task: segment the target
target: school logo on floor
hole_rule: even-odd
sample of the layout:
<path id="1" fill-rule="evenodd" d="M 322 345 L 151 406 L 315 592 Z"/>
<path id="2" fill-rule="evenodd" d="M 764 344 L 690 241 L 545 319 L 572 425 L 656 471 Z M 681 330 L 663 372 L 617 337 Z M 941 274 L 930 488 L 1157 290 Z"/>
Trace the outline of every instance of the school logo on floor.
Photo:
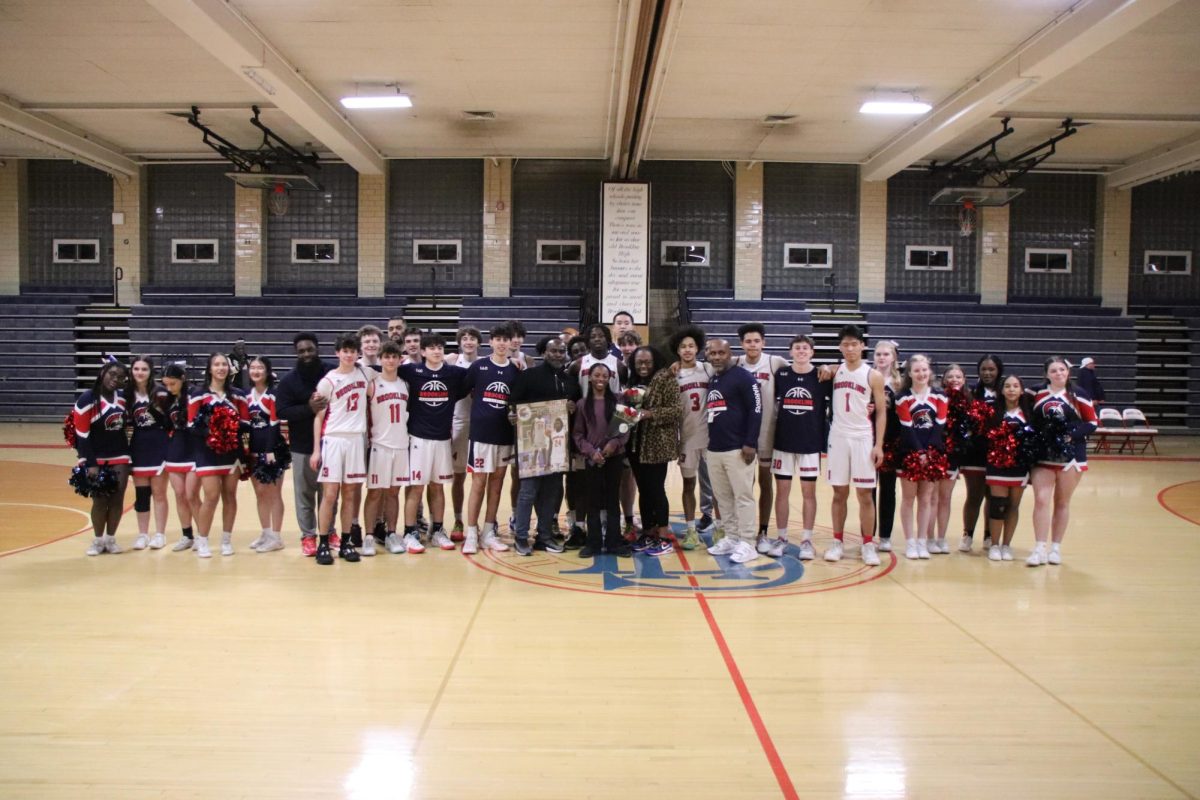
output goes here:
<path id="1" fill-rule="evenodd" d="M 627 559 L 604 553 L 585 559 L 578 558 L 578 550 L 557 554 L 535 551 L 531 557 L 523 557 L 512 551 L 500 553 L 485 550 L 470 559 L 476 566 L 506 578 L 550 588 L 610 595 L 662 598 L 690 598 L 700 593 L 711 599 L 780 596 L 822 592 L 859 586 L 882 577 L 894 568 L 896 559 L 884 559 L 882 567 L 868 568 L 859 561 L 856 543 L 847 540 L 847 556 L 840 562 L 800 561 L 795 543 L 782 558 L 774 559 L 764 555 L 746 564 L 735 563 L 726 556 L 712 556 L 703 548 L 683 550 L 661 557 L 652 557 L 639 554 Z M 831 538 L 819 536 L 817 557 Z M 677 523 L 672 526 L 681 540 L 684 534 L 683 526 Z"/>

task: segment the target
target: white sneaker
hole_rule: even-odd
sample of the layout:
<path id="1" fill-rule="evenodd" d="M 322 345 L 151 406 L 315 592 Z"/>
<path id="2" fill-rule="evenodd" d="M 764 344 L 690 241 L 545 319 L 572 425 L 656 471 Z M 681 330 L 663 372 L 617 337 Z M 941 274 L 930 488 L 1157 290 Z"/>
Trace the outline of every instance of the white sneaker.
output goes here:
<path id="1" fill-rule="evenodd" d="M 106 535 L 104 538 L 105 551 L 109 554 L 119 554 L 123 552 L 123 548 L 117 543 L 114 535 Z"/>
<path id="2" fill-rule="evenodd" d="M 936 539 L 931 538 L 924 540 L 919 540 L 919 546 L 923 543 L 925 552 L 930 555 L 938 554 L 939 551 Z"/>
<path id="3" fill-rule="evenodd" d="M 270 532 L 264 539 L 263 543 L 256 549 L 256 553 L 266 553 L 284 549 L 284 543 L 280 535 L 274 532 Z"/>
<path id="4" fill-rule="evenodd" d="M 970 553 L 972 550 L 973 538 L 972 536 L 964 535 L 960 540 L 959 546 L 958 548 L 959 552 Z"/>
<path id="5" fill-rule="evenodd" d="M 923 559 L 929 559 L 931 555 L 930 543 L 934 540 L 927 540 L 919 539 L 917 543 L 918 558 Z"/>
<path id="6" fill-rule="evenodd" d="M 367 557 L 371 557 L 375 556 L 377 552 L 376 547 L 376 541 L 374 536 L 366 533 L 363 538 L 363 546 L 359 550 L 360 556 Z"/>
<path id="7" fill-rule="evenodd" d="M 223 534 L 220 550 L 222 556 L 234 556 L 234 550 L 231 536 Z"/>
<path id="8" fill-rule="evenodd" d="M 940 538 L 937 540 L 938 554 L 948 554 L 951 552 L 948 546 L 947 542 L 945 538 Z"/>
<path id="9" fill-rule="evenodd" d="M 760 555 L 756 547 L 752 546 L 747 542 L 739 541 L 733 550 L 730 555 L 730 560 L 736 563 L 746 563 L 758 559 Z"/>
<path id="10" fill-rule="evenodd" d="M 486 549 L 496 552 L 503 552 L 509 550 L 508 545 L 502 542 L 494 529 L 488 529 L 483 535 L 481 544 Z M 452 543 L 450 549 L 454 549 Z"/>
<path id="11" fill-rule="evenodd" d="M 880 566 L 880 560 L 877 554 L 875 543 L 863 543 L 861 550 L 861 559 L 864 564 L 868 566 Z"/>
<path id="12" fill-rule="evenodd" d="M 1036 567 L 1047 563 L 1047 555 L 1043 547 L 1045 546 L 1038 544 L 1035 547 L 1026 560 L 1026 565 L 1030 567 Z"/>
<path id="13" fill-rule="evenodd" d="M 729 555 L 734 552 L 738 544 L 738 540 L 731 536 L 726 536 L 718 541 L 717 543 L 707 549 L 707 552 L 712 555 Z"/>
<path id="14" fill-rule="evenodd" d="M 172 547 L 172 552 L 179 552 L 192 549 L 194 546 L 194 539 L 186 536 L 182 536 Z"/>
<path id="15" fill-rule="evenodd" d="M 993 546 L 993 542 L 992 538 L 990 534 L 984 536 L 983 543 L 983 549 L 987 550 L 988 549 Z"/>
<path id="16" fill-rule="evenodd" d="M 447 551 L 453 551 L 457 548 L 449 536 L 444 527 L 439 527 L 434 533 L 432 537 L 432 543 L 442 550 Z M 506 545 L 503 549 L 507 549 Z"/>
<path id="17" fill-rule="evenodd" d="M 799 546 L 799 556 L 800 560 L 813 560 L 816 556 L 815 550 L 812 544 L 811 540 L 803 540 Z"/>
<path id="18" fill-rule="evenodd" d="M 142 550 L 147 549 L 149 542 L 149 535 L 144 533 L 139 533 L 132 546 L 132 549 L 137 550 Z"/>
<path id="19" fill-rule="evenodd" d="M 165 545 L 165 537 L 163 533 L 156 533 L 151 537 L 148 547 L 153 550 L 162 549 Z"/>
<path id="20" fill-rule="evenodd" d="M 194 544 L 193 548 L 198 558 L 211 558 L 212 554 L 210 550 L 208 537 L 196 536 L 194 540 Z"/>
<path id="21" fill-rule="evenodd" d="M 1003 561 L 1014 561 L 1014 555 L 1010 546 L 1006 545 L 1001 545 L 1001 557 Z"/>
<path id="22" fill-rule="evenodd" d="M 1051 565 L 1061 565 L 1062 561 L 1061 549 L 1056 545 L 1052 545 L 1046 559 L 1047 563 Z"/>
<path id="23" fill-rule="evenodd" d="M 93 536 L 92 540 L 86 552 L 86 556 L 97 556 L 106 553 L 106 547 L 103 536 Z"/>
<path id="24" fill-rule="evenodd" d="M 389 553 L 395 555 L 405 553 L 405 547 L 403 537 L 398 533 L 394 532 L 387 535 L 385 539 L 385 546 Z"/>
<path id="25" fill-rule="evenodd" d="M 842 542 L 835 539 L 831 546 L 824 552 L 824 560 L 828 562 L 836 562 L 841 560 L 843 556 L 844 547 Z"/>
<path id="26" fill-rule="evenodd" d="M 915 560 L 920 558 L 918 544 L 917 540 L 908 540 L 906 546 L 905 554 L 906 558 Z"/>
<path id="27" fill-rule="evenodd" d="M 462 549 L 462 554 L 474 554 L 478 553 L 479 547 L 478 534 L 466 533 Z"/>
<path id="28" fill-rule="evenodd" d="M 769 538 L 766 534 L 760 534 L 757 536 L 755 549 L 760 554 L 769 554 L 772 544 Z"/>
<path id="29" fill-rule="evenodd" d="M 994 545 L 988 548 L 988 559 L 991 561 L 1002 561 L 1001 547 Z"/>
<path id="30" fill-rule="evenodd" d="M 256 550 L 263 545 L 266 540 L 268 535 L 268 531 L 262 531 L 259 536 L 250 543 L 249 549 Z"/>
<path id="31" fill-rule="evenodd" d="M 425 547 L 421 543 L 419 537 L 416 533 L 409 533 L 404 536 L 404 541 L 405 549 L 408 554 L 420 554 L 425 552 Z"/>
<path id="32" fill-rule="evenodd" d="M 892 547 L 891 538 L 881 539 L 877 540 L 877 548 L 878 552 L 892 552 L 893 548 Z"/>
<path id="33" fill-rule="evenodd" d="M 777 538 L 772 540 L 766 554 L 773 558 L 779 558 L 785 555 L 788 544 L 788 540 L 783 538 Z"/>

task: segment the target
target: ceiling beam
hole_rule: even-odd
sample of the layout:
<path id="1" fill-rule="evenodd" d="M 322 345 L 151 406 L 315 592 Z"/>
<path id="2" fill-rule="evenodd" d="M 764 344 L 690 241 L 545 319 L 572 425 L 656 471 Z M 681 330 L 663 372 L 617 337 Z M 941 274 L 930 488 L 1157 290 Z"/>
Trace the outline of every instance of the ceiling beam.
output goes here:
<path id="1" fill-rule="evenodd" d="M 137 174 L 139 166 L 136 162 L 114 149 L 91 140 L 44 119 L 33 115 L 6 98 L 0 97 L 0 126 L 7 127 L 24 135 L 70 154 L 76 159 L 115 176 L 128 178 Z"/>
<path id="2" fill-rule="evenodd" d="M 1173 5 L 1180 0 L 1082 0 L 979 76 L 961 88 L 922 119 L 869 157 L 863 165 L 863 177 L 869 181 L 885 180 L 962 135 L 1035 88 L 1079 63 Z"/>
<path id="3" fill-rule="evenodd" d="M 385 173 L 385 160 L 376 148 L 300 74 L 299 70 L 283 58 L 252 25 L 235 11 L 232 4 L 219 0 L 146 0 L 149 4 L 223 64 L 239 76 L 309 133 L 360 173 L 377 175 Z"/>
<path id="4" fill-rule="evenodd" d="M 1128 189 L 1190 169 L 1200 169 L 1200 133 L 1178 141 L 1153 155 L 1146 157 L 1114 170 L 1106 175 L 1106 183 L 1109 188 Z"/>

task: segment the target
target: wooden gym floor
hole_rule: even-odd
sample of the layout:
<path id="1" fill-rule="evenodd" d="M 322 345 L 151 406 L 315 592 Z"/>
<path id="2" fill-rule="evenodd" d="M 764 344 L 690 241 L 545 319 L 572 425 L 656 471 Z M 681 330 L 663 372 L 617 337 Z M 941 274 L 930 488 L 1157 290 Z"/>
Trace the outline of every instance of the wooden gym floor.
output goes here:
<path id="1" fill-rule="evenodd" d="M 287 550 L 261 556 L 245 549 L 257 524 L 250 487 L 241 489 L 236 557 L 199 561 L 192 553 L 138 552 L 87 559 L 86 504 L 65 485 L 70 457 L 55 426 L 0 425 L 0 798 L 350 798 L 361 800 L 416 798 L 1175 798 L 1200 796 L 1200 622 L 1200 580 L 1200 441 L 1166 440 L 1161 459 L 1096 461 L 1076 495 L 1063 566 L 1034 569 L 954 553 L 925 562 L 886 559 L 882 568 L 865 571 L 854 557 L 839 564 L 759 561 L 736 569 L 698 550 L 654 561 L 583 562 L 572 553 L 523 559 L 430 552 L 319 568 L 300 555 L 287 487 Z M 819 545 L 828 540 L 828 489 L 820 486 Z M 1028 497 L 1016 545 L 1022 560 L 1031 540 Z M 128 548 L 136 528 L 130 511 L 118 539 Z"/>

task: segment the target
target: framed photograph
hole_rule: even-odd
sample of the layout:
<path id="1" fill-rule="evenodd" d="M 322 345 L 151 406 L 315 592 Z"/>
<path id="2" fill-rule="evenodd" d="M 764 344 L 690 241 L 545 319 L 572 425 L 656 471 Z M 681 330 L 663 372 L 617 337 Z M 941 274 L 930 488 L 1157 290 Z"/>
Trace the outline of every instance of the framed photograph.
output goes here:
<path id="1" fill-rule="evenodd" d="M 569 471 L 569 442 L 570 432 L 567 400 L 552 400 L 518 405 L 516 430 L 518 469 L 520 478 L 535 477 Z"/>

